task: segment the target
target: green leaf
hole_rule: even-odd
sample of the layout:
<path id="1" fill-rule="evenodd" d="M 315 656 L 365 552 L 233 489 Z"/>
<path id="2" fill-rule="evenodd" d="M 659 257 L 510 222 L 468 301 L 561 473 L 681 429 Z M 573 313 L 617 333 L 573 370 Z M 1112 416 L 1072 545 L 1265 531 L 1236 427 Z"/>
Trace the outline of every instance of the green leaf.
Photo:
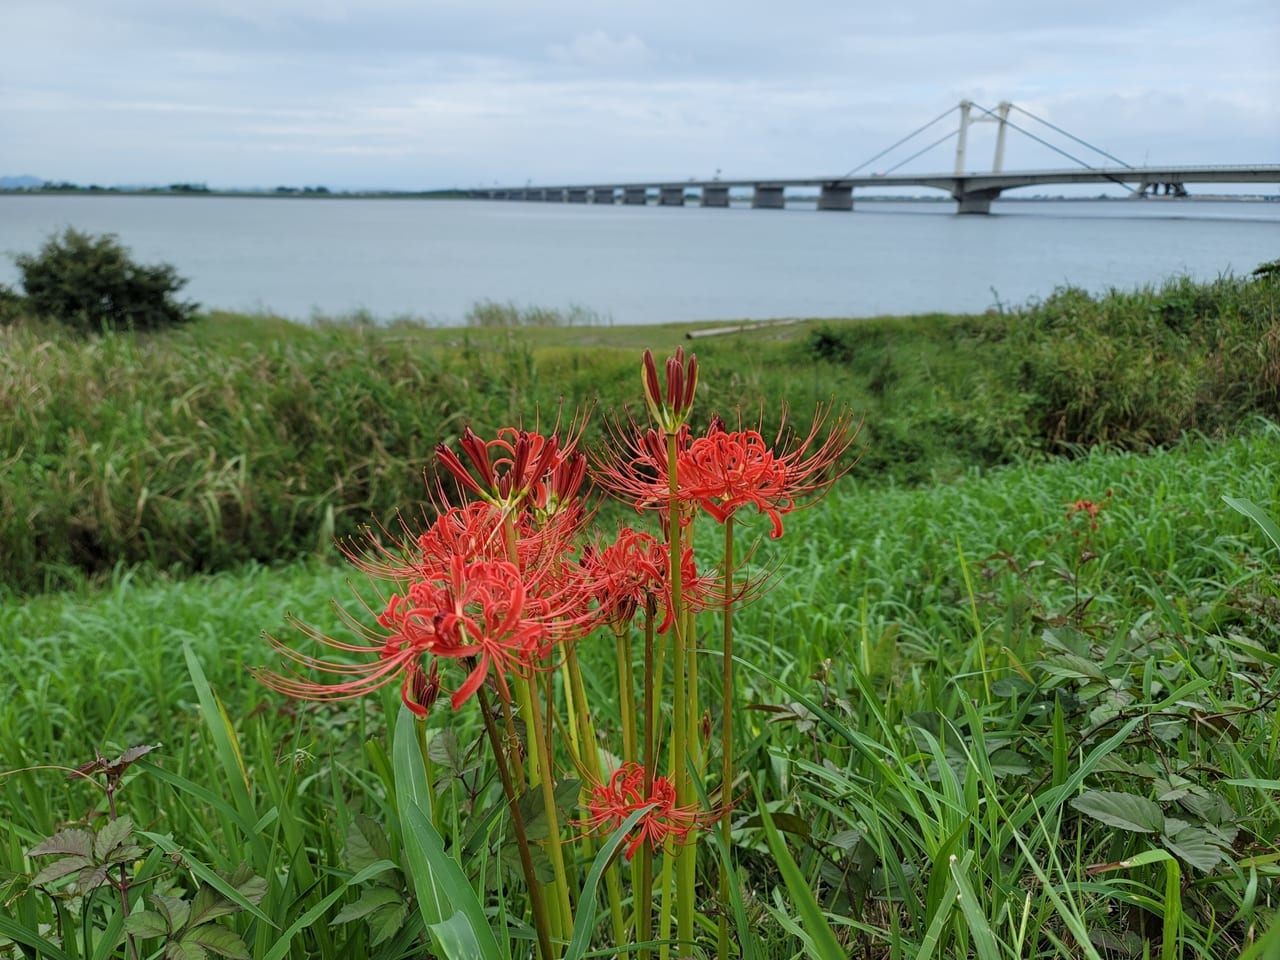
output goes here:
<path id="1" fill-rule="evenodd" d="M 1280 529 L 1268 514 L 1248 499 L 1237 498 L 1224 496 L 1223 500 L 1231 507 L 1257 524 L 1263 532 L 1277 548 L 1280 548 Z"/>
<path id="2" fill-rule="evenodd" d="M 402 706 L 396 724 L 393 745 L 393 762 L 397 803 L 408 862 L 422 920 L 449 957 L 458 960 L 502 960 L 502 955 L 481 903 L 460 866 L 444 849 L 443 841 L 431 821 L 430 812 L 432 803 L 414 727 L 416 720 L 408 708 Z"/>
<path id="3" fill-rule="evenodd" d="M 41 936 L 35 931 L 0 913 L 0 936 L 4 936 L 16 943 L 32 948 L 36 951 L 35 956 L 45 960 L 69 960 L 68 955 L 62 951 L 58 945 Z"/>
<path id="4" fill-rule="evenodd" d="M 344 844 L 344 855 L 347 866 L 353 870 L 359 870 L 376 861 L 392 859 L 390 847 L 382 827 L 377 821 L 363 813 L 355 818 L 348 829 Z"/>
<path id="5" fill-rule="evenodd" d="M 164 960 L 206 960 L 208 955 L 206 949 L 194 942 L 183 940 L 170 942 L 166 946 L 163 954 Z"/>
<path id="6" fill-rule="evenodd" d="M 84 856 L 73 856 L 62 858 L 44 867 L 31 878 L 30 885 L 37 886 L 47 884 L 89 867 L 93 864 L 91 858 Z"/>
<path id="7" fill-rule="evenodd" d="M 124 928 L 126 932 L 134 936 L 145 938 L 165 937 L 169 934 L 169 929 L 163 917 L 157 911 L 143 910 L 131 914 L 124 922 Z"/>
<path id="8" fill-rule="evenodd" d="M 788 850 L 772 819 L 760 793 L 759 785 L 755 784 L 756 797 L 768 846 L 782 875 L 792 902 L 800 915 L 802 926 L 809 939 L 812 950 L 811 956 L 821 960 L 847 960 L 848 954 L 840 945 L 809 885 Z"/>
<path id="9" fill-rule="evenodd" d="M 177 934 L 186 924 L 190 915 L 190 903 L 184 899 L 158 894 L 151 894 L 149 899 L 159 913 L 164 919 L 170 931 Z"/>
<path id="10" fill-rule="evenodd" d="M 205 924 L 192 929 L 183 939 L 184 943 L 195 943 L 208 950 L 232 960 L 253 960 L 243 940 L 231 930 L 216 924 Z"/>
<path id="11" fill-rule="evenodd" d="M 652 809 L 651 804 L 633 812 L 620 824 L 597 854 L 579 897 L 577 913 L 570 943 L 563 960 L 581 960 L 589 947 L 596 916 L 597 892 L 600 881 L 619 849 L 636 823 Z"/>
<path id="12" fill-rule="evenodd" d="M 1230 858 L 1213 834 L 1201 828 L 1188 826 L 1171 835 L 1167 834 L 1161 836 L 1162 843 L 1173 853 L 1185 862 L 1205 873 L 1212 871 L 1218 864 L 1224 861 L 1230 862 Z"/>
<path id="13" fill-rule="evenodd" d="M 524 819 L 526 835 L 529 842 L 547 840 L 549 828 L 541 786 L 529 789 L 517 801 Z M 570 778 L 558 782 L 554 789 L 554 801 L 556 806 L 558 822 L 564 823 L 566 813 L 573 811 L 577 805 L 581 784 L 580 780 Z"/>
<path id="14" fill-rule="evenodd" d="M 401 901 L 375 911 L 369 918 L 370 940 L 370 946 L 376 946 L 389 939 L 397 933 L 403 925 L 408 912 L 408 905 Z"/>
<path id="15" fill-rule="evenodd" d="M 1107 825 L 1126 830 L 1143 833 L 1155 833 L 1163 829 L 1164 817 L 1159 805 L 1147 798 L 1125 793 L 1095 790 L 1087 792 L 1069 800 L 1070 805 L 1079 811 Z"/>
<path id="16" fill-rule="evenodd" d="M 65 854 L 88 858 L 92 858 L 94 845 L 94 836 L 92 832 L 84 829 L 67 829 L 58 832 L 26 852 L 27 857 L 55 854 Z"/>
<path id="17" fill-rule="evenodd" d="M 125 842 L 133 832 L 133 822 L 127 815 L 114 820 L 109 820 L 96 835 L 94 842 L 94 857 L 99 861 L 104 861 L 108 859 L 110 853 Z"/>
<path id="18" fill-rule="evenodd" d="M 974 855 L 972 851 L 967 851 L 961 861 L 953 854 L 949 859 L 950 874 L 958 890 L 957 901 L 973 938 L 974 947 L 980 960 L 998 960 L 999 954 L 996 940 L 984 912 L 980 907 L 978 896 L 969 881 L 967 874 Z"/>
<path id="19" fill-rule="evenodd" d="M 354 920 L 360 919 L 389 904 L 404 902 L 400 892 L 385 886 L 373 886 L 363 891 L 358 900 L 344 907 L 330 922 L 330 926 L 339 925 Z"/>

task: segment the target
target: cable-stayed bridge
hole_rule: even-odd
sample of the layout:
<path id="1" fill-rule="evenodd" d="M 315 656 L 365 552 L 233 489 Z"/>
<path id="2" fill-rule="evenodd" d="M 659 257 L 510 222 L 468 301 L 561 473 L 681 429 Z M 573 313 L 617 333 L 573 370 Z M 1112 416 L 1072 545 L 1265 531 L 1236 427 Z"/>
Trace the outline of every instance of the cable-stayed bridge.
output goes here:
<path id="1" fill-rule="evenodd" d="M 817 207 L 821 210 L 852 211 L 855 188 L 923 187 L 945 191 L 956 201 L 958 214 L 989 214 L 992 202 L 1007 190 L 1049 184 L 1118 184 L 1137 197 L 1157 195 L 1187 197 L 1187 184 L 1280 184 L 1280 164 L 1165 166 L 1134 166 L 1011 103 L 1002 102 L 992 111 L 966 99 L 844 174 L 835 176 L 664 181 L 486 188 L 467 191 L 471 198 L 552 202 L 679 206 L 691 202 L 708 207 L 729 207 L 731 191 L 749 192 L 752 208 L 783 209 L 788 190 L 818 190 Z M 1070 160 L 1075 166 L 1051 169 L 1004 171 L 1006 135 L 1011 128 Z M 980 121 L 998 124 L 992 169 L 986 172 L 967 171 L 969 128 Z M 954 167 L 949 173 L 897 174 L 899 168 L 954 137 L 956 141 Z M 958 125 L 881 173 L 859 173 L 936 126 L 958 110 Z M 1058 146 L 1009 117 L 1016 111 L 1073 143 L 1070 149 Z M 1092 164 L 1077 156 L 1082 146 L 1105 162 Z"/>

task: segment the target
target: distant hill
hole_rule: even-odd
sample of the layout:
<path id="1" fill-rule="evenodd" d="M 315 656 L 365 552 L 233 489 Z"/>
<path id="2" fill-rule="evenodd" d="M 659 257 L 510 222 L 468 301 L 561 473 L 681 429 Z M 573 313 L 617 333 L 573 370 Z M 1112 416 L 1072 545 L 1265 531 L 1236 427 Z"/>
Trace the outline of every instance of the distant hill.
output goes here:
<path id="1" fill-rule="evenodd" d="M 25 189 L 39 187 L 46 181 L 42 178 L 26 175 L 19 176 L 0 176 L 0 189 Z"/>

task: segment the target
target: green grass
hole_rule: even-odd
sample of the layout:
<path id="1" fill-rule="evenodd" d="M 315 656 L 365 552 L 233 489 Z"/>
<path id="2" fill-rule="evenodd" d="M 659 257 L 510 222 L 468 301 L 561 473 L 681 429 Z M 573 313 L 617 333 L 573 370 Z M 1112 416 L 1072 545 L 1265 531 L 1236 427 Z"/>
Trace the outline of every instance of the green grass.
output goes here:
<path id="1" fill-rule="evenodd" d="M 786 516 L 786 536 L 760 554 L 773 573 L 770 592 L 738 614 L 740 771 L 755 779 L 801 875 L 846 949 L 866 957 L 1235 957 L 1269 927 L 1280 890 L 1279 556 L 1261 530 L 1221 501 L 1228 494 L 1274 509 L 1280 498 L 1280 429 L 1263 421 L 1231 441 L 1192 440 L 1148 455 L 1105 453 L 966 475 L 950 485 L 911 489 L 849 479 L 811 510 Z M 369 918 L 333 919 L 365 897 L 411 905 L 390 765 L 394 690 L 378 701 L 324 706 L 283 702 L 257 685 L 245 668 L 268 662 L 262 630 L 285 634 L 289 610 L 324 631 L 340 629 L 331 596 L 362 615 L 341 570 L 314 563 L 186 578 L 118 570 L 104 586 L 5 602 L 0 617 L 0 814 L 5 908 L 32 928 L 57 922 L 45 898 L 23 884 L 34 864 L 21 853 L 65 824 L 101 820 L 102 794 L 57 770 L 143 742 L 162 746 L 129 772 L 117 801 L 141 828 L 182 852 L 183 867 L 150 861 L 137 872 L 183 892 L 200 877 L 245 862 L 270 883 L 257 917 L 246 909 L 230 920 L 255 955 L 264 957 L 282 931 L 295 928 L 279 956 L 421 956 L 414 910 L 378 945 Z M 440 704 L 431 716 L 439 830 L 493 910 L 517 909 L 497 863 L 503 819 L 484 819 L 495 788 L 465 748 L 477 735 L 477 720 Z M 750 796 L 743 798 L 733 843 L 747 883 L 738 900 L 763 957 L 802 955 L 797 916 L 814 905 L 788 899 L 797 877 L 782 875 Z M 586 681 L 606 732 L 612 724 L 613 645 L 582 648 Z M 1147 832 L 1116 828 L 1088 813 L 1096 804 L 1154 803 L 1160 820 Z M 1102 504 L 1096 531 L 1068 507 L 1081 498 Z M 70 918 L 112 908 L 106 895 L 95 906 L 70 904 Z M 716 635 L 710 614 L 700 633 Z"/>
<path id="2" fill-rule="evenodd" d="M 1175 279 L 1161 288 L 1094 297 L 1066 288 L 1040 303 L 997 314 L 758 324 L 737 332 L 687 341 L 700 326 L 541 326 L 542 318 L 515 318 L 524 325 L 433 330 L 409 323 L 372 324 L 367 316 L 303 327 L 276 318 L 215 313 L 178 331 L 150 336 L 118 334 L 82 339 L 29 322 L 0 323 L 0 588 L 25 595 L 74 583 L 81 572 L 101 578 L 122 562 L 195 573 L 329 552 L 331 541 L 420 503 L 436 443 L 453 441 L 468 423 L 480 434 L 594 409 L 586 440 L 600 439 L 604 412 L 636 404 L 641 347 L 661 355 L 680 343 L 695 349 L 703 368 L 697 416 L 754 417 L 763 409 L 765 433 L 775 429 L 784 403 L 803 422 L 816 404 L 834 400 L 865 414 L 863 477 L 908 484 L 950 479 L 969 471 L 1103 444 L 1133 450 L 1173 442 L 1187 429 L 1223 436 L 1252 415 L 1280 416 L 1280 283 L 1265 276 L 1200 284 Z"/>

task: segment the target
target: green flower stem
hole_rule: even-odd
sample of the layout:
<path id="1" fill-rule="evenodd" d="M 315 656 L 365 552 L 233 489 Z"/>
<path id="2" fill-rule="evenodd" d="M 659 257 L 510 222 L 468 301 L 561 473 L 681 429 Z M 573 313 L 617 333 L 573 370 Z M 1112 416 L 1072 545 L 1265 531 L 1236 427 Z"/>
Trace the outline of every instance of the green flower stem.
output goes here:
<path id="1" fill-rule="evenodd" d="M 658 701 L 655 688 L 654 599 L 648 595 L 645 605 L 644 633 L 643 722 L 643 756 L 646 796 L 652 794 L 652 770 L 657 761 L 657 746 L 655 741 Z M 635 901 L 635 919 L 636 938 L 641 944 L 651 940 L 653 915 L 652 902 L 653 867 L 651 850 L 646 842 L 640 846 L 638 866 L 633 870 L 633 887 L 637 893 Z M 639 960 L 649 960 L 649 948 L 643 948 L 639 953 Z"/>
<path id="2" fill-rule="evenodd" d="M 495 763 L 512 818 L 522 868 L 530 900 L 540 957 L 544 960 L 553 960 L 557 956 L 552 947 L 550 918 L 540 883 L 535 872 L 524 822 L 506 756 L 504 742 L 495 722 L 486 690 L 482 687 L 477 691 L 482 716 L 494 755 Z M 510 714 L 509 704 L 505 713 Z"/>
<path id="3" fill-rule="evenodd" d="M 562 936 L 572 929 L 573 921 L 558 813 L 555 800 L 555 775 L 547 727 L 543 721 L 540 697 L 536 688 L 536 678 L 530 677 L 522 682 L 528 686 L 531 711 L 528 718 L 527 730 L 535 746 L 538 784 L 541 788 L 548 828 L 547 849 L 553 868 Z"/>
<path id="4" fill-rule="evenodd" d="M 617 644 L 621 730 L 623 742 L 623 761 L 633 762 L 638 759 L 637 748 L 637 728 L 635 710 L 634 677 L 629 623 L 615 627 L 614 631 Z"/>
<path id="5" fill-rule="evenodd" d="M 666 434 L 668 465 L 668 523 L 670 583 L 673 642 L 674 693 L 673 698 L 672 774 L 675 780 L 677 806 L 686 807 L 692 802 L 692 784 L 688 770 L 690 701 L 688 687 L 690 652 L 687 647 L 685 608 L 682 577 L 683 543 L 678 496 L 677 436 L 673 431 Z M 692 943 L 694 936 L 695 879 L 693 867 L 696 850 L 694 844 L 686 844 L 676 854 L 677 865 L 675 897 L 677 936 L 682 943 Z M 667 912 L 665 895 L 662 911 Z M 645 787 L 651 790 L 652 782 L 647 782 Z"/>
<path id="6" fill-rule="evenodd" d="M 585 801 L 590 791 L 589 783 L 603 783 L 603 778 L 593 719 L 590 711 L 575 646 L 571 646 L 567 649 L 563 667 L 567 708 L 571 715 L 569 729 L 570 737 L 580 769 L 587 773 L 579 796 Z M 626 940 L 626 924 L 622 904 L 621 883 L 617 863 L 611 863 L 605 872 L 605 881 L 615 942 L 620 945 Z M 583 837 L 586 859 L 590 858 L 593 844 L 590 837 Z"/>
<path id="7" fill-rule="evenodd" d="M 722 756 L 719 826 L 726 854 L 720 862 L 719 890 L 720 910 L 717 945 L 719 960 L 729 960 L 729 911 L 732 864 L 731 829 L 731 796 L 733 776 L 733 706 L 735 697 L 733 663 L 733 609 L 734 557 L 733 518 L 729 517 L 724 524 L 724 581 L 721 750 Z"/>

